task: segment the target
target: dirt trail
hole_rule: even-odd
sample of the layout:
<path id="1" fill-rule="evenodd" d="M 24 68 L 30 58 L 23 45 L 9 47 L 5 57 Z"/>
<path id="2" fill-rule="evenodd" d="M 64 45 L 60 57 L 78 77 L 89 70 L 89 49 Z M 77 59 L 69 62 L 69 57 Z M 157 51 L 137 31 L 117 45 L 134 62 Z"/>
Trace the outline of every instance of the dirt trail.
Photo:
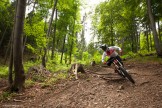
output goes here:
<path id="1" fill-rule="evenodd" d="M 4 102 L 0 104 L 1 107 L 32 107 L 39 108 L 37 107 L 52 108 L 162 108 L 162 65 L 155 63 L 139 64 L 135 63 L 130 65 L 129 63 L 125 63 L 125 67 L 129 70 L 129 72 L 135 80 L 137 84 L 133 85 L 128 81 L 123 79 L 115 73 L 112 68 L 109 68 L 97 66 L 90 68 L 91 72 L 95 72 L 101 74 L 106 74 L 104 75 L 91 74 L 83 75 L 78 75 L 80 76 L 79 80 L 67 80 L 61 81 L 57 84 L 49 88 L 42 89 L 38 85 L 32 88 L 26 90 L 24 94 L 21 94 L 10 101 Z"/>

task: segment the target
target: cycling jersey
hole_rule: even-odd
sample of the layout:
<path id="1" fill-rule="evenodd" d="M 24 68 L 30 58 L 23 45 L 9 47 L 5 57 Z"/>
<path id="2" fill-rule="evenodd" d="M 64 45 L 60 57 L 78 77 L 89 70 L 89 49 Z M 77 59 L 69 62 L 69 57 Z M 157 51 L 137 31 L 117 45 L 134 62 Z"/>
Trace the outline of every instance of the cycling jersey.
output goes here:
<path id="1" fill-rule="evenodd" d="M 108 47 L 106 51 L 103 52 L 102 59 L 102 61 L 103 63 L 106 56 L 112 57 L 114 57 L 118 56 L 118 53 L 115 51 L 118 50 L 120 52 L 122 52 L 121 48 L 116 46 L 111 46 L 109 47 Z"/>

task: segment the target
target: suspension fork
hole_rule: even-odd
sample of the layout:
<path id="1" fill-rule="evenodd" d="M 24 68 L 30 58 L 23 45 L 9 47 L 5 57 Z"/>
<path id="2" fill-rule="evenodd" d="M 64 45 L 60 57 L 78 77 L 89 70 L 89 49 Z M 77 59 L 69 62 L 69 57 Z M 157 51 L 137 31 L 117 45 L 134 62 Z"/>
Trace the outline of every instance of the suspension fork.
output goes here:
<path id="1" fill-rule="evenodd" d="M 124 66 L 116 59 L 115 60 L 114 58 L 113 63 L 115 66 L 115 70 L 116 68 L 119 72 L 119 67 L 122 66 Z M 118 66 L 118 64 L 119 64 L 119 65 Z"/>

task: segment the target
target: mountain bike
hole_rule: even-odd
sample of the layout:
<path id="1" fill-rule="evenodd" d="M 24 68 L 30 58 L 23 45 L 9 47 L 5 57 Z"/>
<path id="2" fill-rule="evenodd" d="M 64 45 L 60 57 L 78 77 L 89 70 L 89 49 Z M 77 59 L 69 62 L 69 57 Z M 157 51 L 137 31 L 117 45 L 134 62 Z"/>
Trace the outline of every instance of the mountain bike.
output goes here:
<path id="1" fill-rule="evenodd" d="M 115 58 L 113 58 L 112 61 L 115 67 L 115 72 L 116 72 L 122 77 L 128 80 L 132 83 L 135 84 L 135 82 L 131 75 L 130 75 L 124 67 L 122 63 L 120 62 Z"/>

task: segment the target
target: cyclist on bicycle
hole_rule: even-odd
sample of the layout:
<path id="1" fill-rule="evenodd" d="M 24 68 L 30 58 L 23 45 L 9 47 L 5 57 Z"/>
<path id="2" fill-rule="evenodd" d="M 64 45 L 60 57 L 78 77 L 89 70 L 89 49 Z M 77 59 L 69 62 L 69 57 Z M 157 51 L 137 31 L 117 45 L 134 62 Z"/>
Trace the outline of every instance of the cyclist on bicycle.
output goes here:
<path id="1" fill-rule="evenodd" d="M 121 52 L 120 53 L 120 55 L 122 55 L 122 51 L 120 47 L 116 46 L 112 46 L 108 47 L 105 43 L 104 45 L 101 45 L 100 48 L 104 51 L 102 57 L 102 61 L 103 63 L 108 65 L 109 67 L 113 62 L 114 58 L 118 60 L 121 64 L 123 64 L 122 61 L 122 60 L 118 54 L 117 51 Z M 114 71 L 116 72 L 114 73 L 117 73 L 124 78 L 128 79 L 130 81 L 134 84 L 135 82 L 133 78 L 132 79 L 131 75 L 129 75 L 127 71 L 123 66 L 121 66 L 117 67 L 119 66 L 115 67 Z M 108 58 L 107 62 L 103 62 L 105 61 L 105 57 L 108 56 L 109 56 L 109 60 Z"/>
<path id="2" fill-rule="evenodd" d="M 100 48 L 104 51 L 102 57 L 102 63 L 107 64 L 109 66 L 111 66 L 112 62 L 113 62 L 112 59 L 116 58 L 117 60 L 123 64 L 122 61 L 122 60 L 117 52 L 118 50 L 120 53 L 120 55 L 122 55 L 122 51 L 120 47 L 116 46 L 111 46 L 109 47 L 105 44 L 101 45 Z M 105 61 L 105 57 L 108 56 L 109 56 L 109 58 L 106 63 Z"/>

